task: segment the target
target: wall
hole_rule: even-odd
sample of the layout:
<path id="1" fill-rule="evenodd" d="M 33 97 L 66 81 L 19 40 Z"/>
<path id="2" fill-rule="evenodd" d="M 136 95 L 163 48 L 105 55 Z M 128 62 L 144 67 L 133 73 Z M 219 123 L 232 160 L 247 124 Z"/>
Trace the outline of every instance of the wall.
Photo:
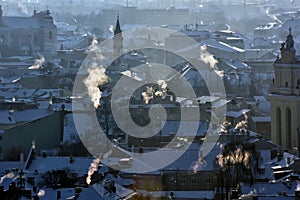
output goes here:
<path id="1" fill-rule="evenodd" d="M 33 141 L 35 141 L 36 148 L 36 152 L 39 154 L 40 149 L 44 149 L 58 147 L 60 143 L 63 132 L 62 125 L 63 127 L 63 115 L 60 111 L 56 111 L 50 114 L 49 115 L 36 120 L 18 125 L 12 128 L 6 130 L 2 135 L 2 140 L 0 140 L 0 144 L 2 148 L 2 153 L 0 155 L 3 159 L 8 158 L 18 158 L 20 151 L 25 153 L 25 159 L 31 147 Z"/>

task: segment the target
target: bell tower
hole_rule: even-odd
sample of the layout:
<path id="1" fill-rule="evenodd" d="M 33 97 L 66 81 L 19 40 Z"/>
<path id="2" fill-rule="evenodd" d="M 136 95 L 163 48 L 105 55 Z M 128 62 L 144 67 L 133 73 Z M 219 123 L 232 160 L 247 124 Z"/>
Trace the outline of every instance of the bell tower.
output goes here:
<path id="1" fill-rule="evenodd" d="M 285 149 L 292 151 L 298 150 L 297 151 L 298 154 L 300 151 L 300 57 L 296 56 L 296 51 L 294 47 L 294 42 L 291 27 L 285 43 L 283 43 L 280 49 L 282 55 L 275 61 L 274 65 L 275 77 L 271 86 L 271 137 L 273 142 L 279 144 Z"/>
<path id="2" fill-rule="evenodd" d="M 116 25 L 114 30 L 113 45 L 113 50 L 115 55 L 120 56 L 122 55 L 123 51 L 123 38 L 122 31 L 120 25 L 119 15 L 118 13 Z"/>

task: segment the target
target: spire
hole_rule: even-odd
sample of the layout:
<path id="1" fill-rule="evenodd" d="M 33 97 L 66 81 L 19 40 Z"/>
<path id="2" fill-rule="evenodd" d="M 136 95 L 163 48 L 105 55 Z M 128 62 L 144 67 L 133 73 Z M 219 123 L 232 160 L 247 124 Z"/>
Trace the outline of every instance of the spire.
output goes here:
<path id="1" fill-rule="evenodd" d="M 114 31 L 114 35 L 116 35 L 120 33 L 122 33 L 122 31 L 120 25 L 119 18 L 119 14 L 118 12 L 116 26 Z"/>
<path id="2" fill-rule="evenodd" d="M 280 49 L 281 53 L 281 59 L 278 60 L 279 62 L 284 63 L 293 63 L 295 61 L 295 57 L 296 51 L 294 47 L 294 42 L 292 34 L 292 30 L 293 29 L 289 28 L 289 33 L 287 37 L 286 42 L 282 44 Z"/>
<path id="3" fill-rule="evenodd" d="M 291 50 L 293 47 L 294 49 L 294 42 L 293 37 L 291 33 L 292 30 L 290 26 L 289 31 L 289 35 L 287 36 L 286 43 L 286 49 Z"/>

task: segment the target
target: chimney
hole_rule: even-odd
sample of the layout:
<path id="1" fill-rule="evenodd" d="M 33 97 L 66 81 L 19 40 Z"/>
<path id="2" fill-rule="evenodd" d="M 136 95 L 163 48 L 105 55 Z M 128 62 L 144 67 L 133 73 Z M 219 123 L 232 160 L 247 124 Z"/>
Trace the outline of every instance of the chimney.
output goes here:
<path id="1" fill-rule="evenodd" d="M 298 180 L 297 183 L 297 188 L 295 190 L 295 200 L 300 200 L 300 183 Z"/>
<path id="2" fill-rule="evenodd" d="M 57 190 L 57 200 L 61 200 L 61 191 L 59 190 Z"/>
<path id="3" fill-rule="evenodd" d="M 300 190 L 297 190 L 296 188 L 295 193 L 295 200 L 300 200 Z"/>
<path id="4" fill-rule="evenodd" d="M 278 151 L 277 156 L 277 162 L 280 162 L 282 159 L 283 155 L 281 151 Z"/>
<path id="5" fill-rule="evenodd" d="M 199 162 L 201 162 L 202 164 L 203 160 L 203 154 L 202 150 L 200 150 L 199 157 Z"/>
<path id="6" fill-rule="evenodd" d="M 20 163 L 24 163 L 24 153 L 20 153 Z"/>
<path id="7" fill-rule="evenodd" d="M 0 5 L 0 17 L 4 16 L 3 15 L 2 5 Z"/>

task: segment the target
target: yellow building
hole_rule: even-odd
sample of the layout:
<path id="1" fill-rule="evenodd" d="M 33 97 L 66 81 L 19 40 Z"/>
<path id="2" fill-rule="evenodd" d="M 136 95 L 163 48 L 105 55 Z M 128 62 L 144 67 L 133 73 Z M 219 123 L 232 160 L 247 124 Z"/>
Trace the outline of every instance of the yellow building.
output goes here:
<path id="1" fill-rule="evenodd" d="M 284 149 L 291 150 L 297 148 L 299 153 L 300 139 L 300 57 L 296 55 L 296 51 L 294 47 L 294 42 L 293 37 L 291 33 L 291 29 L 289 29 L 289 34 L 287 37 L 286 42 L 282 44 L 281 50 L 281 57 L 276 60 L 274 64 L 275 77 L 272 84 L 271 89 L 271 137 L 273 142 L 281 145 Z"/>

